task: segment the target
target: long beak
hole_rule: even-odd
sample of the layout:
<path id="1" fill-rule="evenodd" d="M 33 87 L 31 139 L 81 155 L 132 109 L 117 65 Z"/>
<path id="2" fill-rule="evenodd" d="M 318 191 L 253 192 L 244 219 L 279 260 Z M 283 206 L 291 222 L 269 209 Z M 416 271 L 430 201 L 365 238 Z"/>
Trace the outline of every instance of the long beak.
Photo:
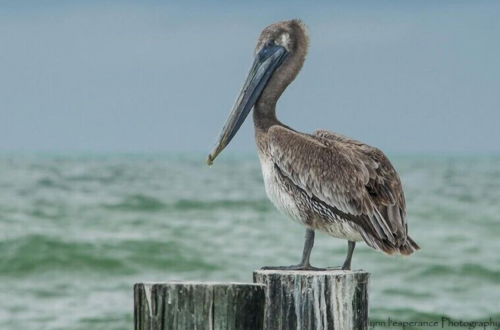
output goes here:
<path id="1" fill-rule="evenodd" d="M 239 129 L 253 107 L 261 95 L 269 80 L 274 72 L 282 63 L 288 53 L 284 47 L 273 44 L 264 47 L 257 55 L 247 77 L 234 106 L 222 130 L 218 143 L 208 157 L 207 162 L 210 166 L 221 151 L 227 146 Z"/>

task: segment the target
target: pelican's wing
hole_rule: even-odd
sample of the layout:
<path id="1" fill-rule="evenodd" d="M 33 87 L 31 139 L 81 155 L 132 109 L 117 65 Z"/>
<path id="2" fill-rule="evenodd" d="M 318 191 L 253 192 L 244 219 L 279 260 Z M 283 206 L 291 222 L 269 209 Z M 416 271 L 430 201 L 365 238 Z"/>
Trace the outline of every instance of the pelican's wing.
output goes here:
<path id="1" fill-rule="evenodd" d="M 370 159 L 365 164 L 369 170 L 370 176 L 369 181 L 366 187 L 375 205 L 388 221 L 397 237 L 407 237 L 406 206 L 405 199 L 399 175 L 383 152 L 377 148 L 370 146 L 337 133 L 330 132 L 325 130 L 319 130 L 313 134 L 322 139 L 327 139 L 338 144 L 342 144 L 346 147 L 353 149 L 360 159 L 366 158 Z"/>
<path id="2" fill-rule="evenodd" d="M 274 163 L 285 176 L 310 196 L 329 206 L 332 210 L 345 219 L 354 222 L 358 227 L 364 239 L 370 246 L 390 253 L 396 251 L 406 243 L 407 231 L 404 196 L 398 175 L 384 154 L 379 150 L 341 135 L 324 131 L 317 132 L 313 135 L 302 134 L 280 126 L 273 126 L 268 130 L 269 142 L 269 151 Z"/>

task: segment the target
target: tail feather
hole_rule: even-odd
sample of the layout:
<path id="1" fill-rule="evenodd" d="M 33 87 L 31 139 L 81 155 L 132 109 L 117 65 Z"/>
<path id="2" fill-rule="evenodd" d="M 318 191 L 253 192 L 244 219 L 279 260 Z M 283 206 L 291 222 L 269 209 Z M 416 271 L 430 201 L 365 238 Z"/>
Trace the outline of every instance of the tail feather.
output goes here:
<path id="1" fill-rule="evenodd" d="M 409 255 L 416 251 L 420 249 L 420 246 L 409 236 L 407 236 L 407 239 L 405 243 L 399 249 L 400 254 L 405 255 Z"/>
<path id="2" fill-rule="evenodd" d="M 379 240 L 362 233 L 362 236 L 366 244 L 375 249 L 390 255 L 398 254 L 405 255 L 410 255 L 414 252 L 420 249 L 420 247 L 409 235 L 403 244 L 397 245 L 387 240 Z"/>

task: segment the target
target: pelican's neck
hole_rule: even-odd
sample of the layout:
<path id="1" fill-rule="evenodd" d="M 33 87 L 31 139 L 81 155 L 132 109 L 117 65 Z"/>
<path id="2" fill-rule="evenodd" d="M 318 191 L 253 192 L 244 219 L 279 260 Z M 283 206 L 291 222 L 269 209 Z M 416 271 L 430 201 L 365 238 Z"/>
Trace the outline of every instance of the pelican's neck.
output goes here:
<path id="1" fill-rule="evenodd" d="M 254 108 L 253 115 L 254 122 L 254 126 L 256 130 L 265 132 L 272 126 L 280 123 L 276 116 L 276 112 L 275 110 L 276 104 L 269 104 L 257 103 Z"/>
<path id="2" fill-rule="evenodd" d="M 296 78 L 302 67 L 307 54 L 308 44 L 308 38 L 304 28 L 298 22 L 293 27 L 293 34 L 296 45 L 288 54 L 281 66 L 276 69 L 256 103 L 254 107 L 254 123 L 256 130 L 261 130 L 266 132 L 269 127 L 276 124 L 281 124 L 276 117 L 276 105 L 279 98 L 292 81 Z"/>

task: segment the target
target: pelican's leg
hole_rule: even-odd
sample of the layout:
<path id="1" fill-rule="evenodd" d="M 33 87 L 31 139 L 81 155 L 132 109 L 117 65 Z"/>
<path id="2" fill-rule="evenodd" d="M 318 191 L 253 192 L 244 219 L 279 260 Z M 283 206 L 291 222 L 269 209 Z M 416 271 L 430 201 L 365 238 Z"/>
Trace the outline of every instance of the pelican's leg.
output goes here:
<path id="1" fill-rule="evenodd" d="M 327 267 L 328 270 L 351 270 L 351 262 L 353 253 L 356 243 L 353 241 L 348 241 L 348 250 L 346 258 L 342 267 L 338 266 L 334 267 Z"/>
<path id="2" fill-rule="evenodd" d="M 301 262 L 297 265 L 285 266 L 267 266 L 261 268 L 267 270 L 326 270 L 321 268 L 317 268 L 310 265 L 310 257 L 314 242 L 315 233 L 314 230 L 308 228 L 306 231 L 304 247 L 303 254 Z"/>
<path id="3" fill-rule="evenodd" d="M 353 253 L 356 243 L 353 241 L 348 241 L 348 251 L 347 256 L 342 267 L 342 270 L 350 270 L 351 268 L 351 262 Z"/>

